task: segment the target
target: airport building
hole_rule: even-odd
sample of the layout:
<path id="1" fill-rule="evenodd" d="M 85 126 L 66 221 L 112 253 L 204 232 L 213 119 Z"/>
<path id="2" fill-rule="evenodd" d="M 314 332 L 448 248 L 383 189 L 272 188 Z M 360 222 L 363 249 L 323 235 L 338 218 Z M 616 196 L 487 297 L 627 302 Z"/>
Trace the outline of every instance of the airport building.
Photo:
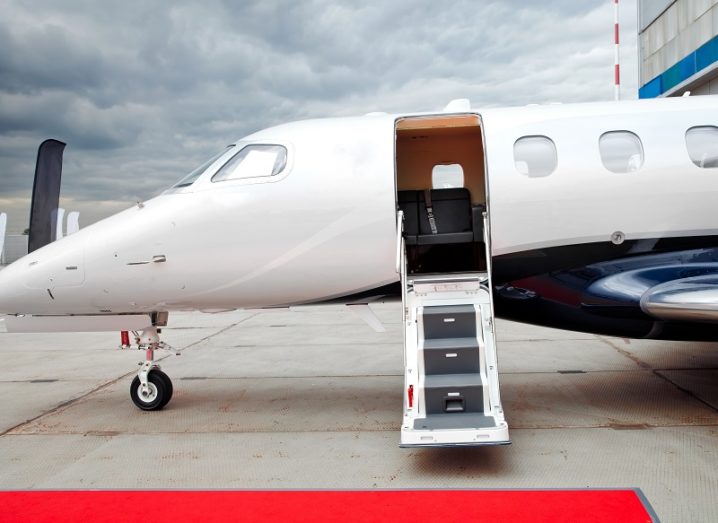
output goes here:
<path id="1" fill-rule="evenodd" d="M 718 94 L 718 28 L 718 0 L 639 0 L 638 4 L 640 85 L 638 98 L 650 98 L 662 96 L 680 96 L 689 90 L 691 95 Z"/>

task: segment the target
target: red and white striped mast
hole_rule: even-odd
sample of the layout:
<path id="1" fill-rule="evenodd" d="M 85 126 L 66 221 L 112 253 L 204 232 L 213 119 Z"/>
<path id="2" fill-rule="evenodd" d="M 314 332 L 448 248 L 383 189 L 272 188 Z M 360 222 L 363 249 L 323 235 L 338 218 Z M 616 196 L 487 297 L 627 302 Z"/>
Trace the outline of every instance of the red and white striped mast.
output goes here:
<path id="1" fill-rule="evenodd" d="M 614 0 L 614 41 L 615 53 L 614 76 L 614 96 L 616 101 L 620 100 L 620 65 L 619 42 L 619 0 Z"/>

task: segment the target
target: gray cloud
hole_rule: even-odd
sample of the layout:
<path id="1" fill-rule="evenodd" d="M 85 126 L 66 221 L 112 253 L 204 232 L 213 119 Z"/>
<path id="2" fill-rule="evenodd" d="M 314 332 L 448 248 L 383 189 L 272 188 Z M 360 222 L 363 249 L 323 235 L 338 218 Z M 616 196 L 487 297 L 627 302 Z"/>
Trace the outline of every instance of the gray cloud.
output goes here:
<path id="1" fill-rule="evenodd" d="M 475 107 L 609 99 L 612 95 L 612 9 L 609 2 L 556 0 L 539 3 L 512 0 L 499 2 L 406 0 L 397 2 L 312 0 L 300 2 L 225 1 L 154 3 L 133 0 L 117 3 L 82 1 L 12 0 L 4 2 L 0 31 L 0 195 L 0 204 L 12 210 L 11 229 L 24 229 L 37 145 L 48 136 L 66 141 L 63 193 L 65 204 L 83 209 L 85 224 L 137 198 L 151 197 L 225 144 L 260 128 L 300 118 L 359 114 L 380 109 L 391 112 L 439 109 L 452 98 L 469 97 Z M 635 1 L 624 0 L 624 76 L 630 96 L 635 98 Z"/>

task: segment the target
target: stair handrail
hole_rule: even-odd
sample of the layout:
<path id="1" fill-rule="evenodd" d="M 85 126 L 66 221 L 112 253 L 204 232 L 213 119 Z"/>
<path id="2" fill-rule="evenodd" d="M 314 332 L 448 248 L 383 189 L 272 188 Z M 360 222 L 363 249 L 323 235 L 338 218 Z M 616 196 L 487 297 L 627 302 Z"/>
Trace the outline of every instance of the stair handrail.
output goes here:
<path id="1" fill-rule="evenodd" d="M 402 210 L 397 210 L 397 229 L 396 252 L 396 256 L 395 269 L 398 274 L 402 273 L 401 272 L 402 260 L 402 248 L 403 228 L 403 224 L 404 214 Z"/>

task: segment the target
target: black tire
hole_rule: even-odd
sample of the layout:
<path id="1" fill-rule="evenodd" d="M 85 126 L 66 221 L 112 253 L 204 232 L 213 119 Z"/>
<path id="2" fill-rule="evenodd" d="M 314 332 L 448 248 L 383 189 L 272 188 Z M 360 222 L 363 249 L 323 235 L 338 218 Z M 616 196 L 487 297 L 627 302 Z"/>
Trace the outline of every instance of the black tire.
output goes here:
<path id="1" fill-rule="evenodd" d="M 150 393 L 147 397 L 141 396 L 140 391 L 141 384 L 139 377 L 136 375 L 131 384 L 130 391 L 131 398 L 134 404 L 139 408 L 143 410 L 150 411 L 160 410 L 166 404 L 165 399 L 167 396 L 167 387 L 164 379 L 157 375 L 155 371 L 150 371 L 148 375 L 148 382 Z"/>
<path id="2" fill-rule="evenodd" d="M 171 380 L 168 375 L 159 369 L 152 369 L 149 374 L 155 374 L 165 382 L 166 391 L 165 396 L 161 404 L 160 408 L 164 408 L 168 404 L 171 399 L 173 395 L 173 385 Z"/>

